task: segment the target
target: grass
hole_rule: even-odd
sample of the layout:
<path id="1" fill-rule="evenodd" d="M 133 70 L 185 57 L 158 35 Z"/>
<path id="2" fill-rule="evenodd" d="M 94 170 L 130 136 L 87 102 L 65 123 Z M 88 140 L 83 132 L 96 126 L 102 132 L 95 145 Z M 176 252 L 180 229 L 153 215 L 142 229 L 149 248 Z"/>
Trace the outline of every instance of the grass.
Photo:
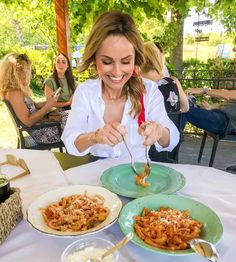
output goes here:
<path id="1" fill-rule="evenodd" d="M 183 57 L 184 60 L 191 58 L 196 58 L 204 62 L 207 62 L 208 59 L 211 59 L 216 58 L 217 54 L 217 46 L 210 46 L 205 42 L 197 42 L 199 43 L 189 44 L 184 44 L 184 48 Z M 234 56 L 233 51 L 231 51 L 231 58 L 235 57 Z"/>

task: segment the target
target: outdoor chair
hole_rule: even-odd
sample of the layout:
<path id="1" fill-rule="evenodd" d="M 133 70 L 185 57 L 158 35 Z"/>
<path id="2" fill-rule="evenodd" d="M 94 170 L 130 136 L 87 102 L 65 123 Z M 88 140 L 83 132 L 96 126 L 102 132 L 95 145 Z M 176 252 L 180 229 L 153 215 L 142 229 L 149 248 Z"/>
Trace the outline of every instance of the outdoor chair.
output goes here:
<path id="1" fill-rule="evenodd" d="M 28 127 L 21 122 L 16 115 L 11 105 L 8 101 L 4 100 L 3 101 L 5 104 L 11 118 L 16 130 L 18 138 L 17 139 L 17 148 L 27 149 L 44 150 L 50 150 L 53 148 L 59 148 L 60 152 L 63 152 L 63 149 L 64 145 L 62 141 L 54 143 L 47 144 L 45 143 L 36 143 L 34 139 L 30 135 L 30 131 L 35 130 L 37 130 L 46 127 L 57 127 L 59 135 L 61 136 L 61 127 L 59 122 L 48 122 L 38 123 L 32 126 L 33 127 Z"/>
<path id="2" fill-rule="evenodd" d="M 198 157 L 198 163 L 202 162 L 201 161 L 202 156 L 206 140 L 207 136 L 211 137 L 213 140 L 213 144 L 210 158 L 209 165 L 211 168 L 213 165 L 219 141 L 221 140 L 236 141 L 236 134 L 227 134 L 229 133 L 230 125 L 230 118 L 227 116 L 228 123 L 224 133 L 221 135 L 212 133 L 205 131 L 204 132 L 202 140 Z"/>
<path id="3" fill-rule="evenodd" d="M 158 152 L 155 147 L 155 145 L 152 145 L 149 150 L 149 156 L 151 160 L 152 161 L 159 162 L 178 163 L 179 155 L 179 151 L 180 145 L 183 140 L 183 136 L 181 128 L 182 113 L 180 112 L 170 112 L 172 113 L 168 113 L 169 118 L 171 119 L 178 129 L 180 133 L 180 140 L 177 146 L 170 152 L 166 151 Z"/>
<path id="4" fill-rule="evenodd" d="M 236 165 L 232 165 L 234 166 L 230 166 L 226 168 L 227 171 L 232 173 L 236 173 Z"/>

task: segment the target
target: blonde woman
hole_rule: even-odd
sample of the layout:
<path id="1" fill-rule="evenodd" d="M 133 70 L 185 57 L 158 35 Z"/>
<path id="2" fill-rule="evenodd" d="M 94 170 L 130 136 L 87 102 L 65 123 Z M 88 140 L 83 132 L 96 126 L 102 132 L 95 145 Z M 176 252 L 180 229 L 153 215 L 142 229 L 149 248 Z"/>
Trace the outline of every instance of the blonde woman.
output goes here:
<path id="1" fill-rule="evenodd" d="M 45 116 L 48 112 L 55 104 L 57 102 L 58 96 L 50 95 L 46 102 L 36 103 L 32 101 L 31 96 L 30 86 L 29 86 L 31 78 L 31 62 L 26 54 L 10 53 L 5 56 L 0 62 L 0 98 L 9 101 L 19 120 L 26 126 L 30 127 L 37 123 L 42 121 L 46 121 Z M 34 139 L 38 143 L 52 143 L 60 141 L 60 138 L 58 133 L 56 127 L 51 127 L 47 128 L 43 128 L 39 130 L 32 130 L 30 134 Z M 66 119 L 68 113 L 63 114 L 63 126 Z"/>
<path id="2" fill-rule="evenodd" d="M 141 159 L 145 157 L 145 151 L 143 145 L 148 146 L 155 144 L 158 151 L 166 150 L 171 151 L 177 144 L 179 140 L 179 132 L 173 123 L 168 117 L 164 107 L 163 98 L 155 83 L 149 80 L 143 80 L 135 73 L 135 69 L 141 66 L 144 61 L 143 56 L 143 44 L 136 26 L 132 18 L 127 14 L 117 11 L 110 11 L 100 15 L 92 28 L 86 44 L 84 53 L 80 67 L 80 72 L 87 70 L 92 65 L 97 72 L 98 78 L 94 80 L 89 80 L 82 84 L 77 88 L 73 97 L 72 108 L 70 111 L 67 123 L 62 136 L 62 139 L 69 153 L 82 156 L 90 152 L 93 155 L 100 158 L 115 157 L 128 157 L 128 153 L 123 142 L 123 137 L 125 137 L 127 143 L 136 159 Z M 139 125 L 144 121 L 150 121 L 145 129 Z M 142 110 L 142 103 L 145 110 Z"/>
<path id="3" fill-rule="evenodd" d="M 143 77 L 150 79 L 158 84 L 159 90 L 163 93 L 165 105 L 167 112 L 178 112 L 176 111 L 187 112 L 189 109 L 189 105 L 187 97 L 180 83 L 177 78 L 173 77 L 164 77 L 164 69 L 165 61 L 164 56 L 160 49 L 152 42 L 145 42 L 144 45 L 144 54 L 145 62 L 141 68 L 141 73 Z"/>

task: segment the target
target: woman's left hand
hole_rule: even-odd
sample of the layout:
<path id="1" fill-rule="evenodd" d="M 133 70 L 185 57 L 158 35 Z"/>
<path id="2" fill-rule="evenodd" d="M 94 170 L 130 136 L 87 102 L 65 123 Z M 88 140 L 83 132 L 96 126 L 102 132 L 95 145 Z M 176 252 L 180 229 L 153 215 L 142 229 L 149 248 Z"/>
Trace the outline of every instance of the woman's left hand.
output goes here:
<path id="1" fill-rule="evenodd" d="M 145 136 L 144 146 L 150 146 L 152 145 L 161 139 L 164 133 L 164 128 L 161 124 L 154 122 L 144 122 L 138 129 L 138 133 L 143 136 Z"/>

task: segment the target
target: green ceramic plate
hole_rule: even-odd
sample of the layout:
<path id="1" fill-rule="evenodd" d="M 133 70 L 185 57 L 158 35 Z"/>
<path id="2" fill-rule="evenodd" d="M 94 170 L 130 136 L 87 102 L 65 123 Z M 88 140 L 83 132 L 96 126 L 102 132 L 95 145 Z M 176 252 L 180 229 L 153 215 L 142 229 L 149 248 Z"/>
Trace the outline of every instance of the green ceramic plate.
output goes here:
<path id="1" fill-rule="evenodd" d="M 180 173 L 173 169 L 159 164 L 151 163 L 151 171 L 147 180 L 151 185 L 145 188 L 135 183 L 135 175 L 129 164 L 124 164 L 113 167 L 108 169 L 104 171 L 101 177 L 101 180 L 104 187 L 117 194 L 123 196 L 134 198 L 142 197 L 148 195 L 161 193 L 166 194 L 171 194 L 181 189 L 185 184 L 185 177 Z M 135 163 L 136 168 L 139 173 L 146 163 Z"/>
<path id="2" fill-rule="evenodd" d="M 219 218 L 215 212 L 203 204 L 197 201 L 193 200 L 189 198 L 183 197 L 176 195 L 167 195 L 159 194 L 157 195 L 147 196 L 140 198 L 134 200 L 125 205 L 122 210 L 119 217 L 119 223 L 121 229 L 125 235 L 132 231 L 134 231 L 133 226 L 134 223 L 133 216 L 140 215 L 144 207 L 146 207 L 152 210 L 155 210 L 162 206 L 168 207 L 183 211 L 184 210 L 190 210 L 190 217 L 199 221 L 203 224 L 203 229 L 202 227 L 200 238 L 207 240 L 214 244 L 217 244 L 222 236 L 223 232 L 223 227 L 221 222 Z M 171 251 L 158 248 L 149 245 L 144 242 L 135 234 L 133 239 L 131 241 L 142 248 L 150 250 L 154 252 L 169 255 L 188 255 L 194 253 L 194 252 L 191 248 L 184 250 Z"/>

